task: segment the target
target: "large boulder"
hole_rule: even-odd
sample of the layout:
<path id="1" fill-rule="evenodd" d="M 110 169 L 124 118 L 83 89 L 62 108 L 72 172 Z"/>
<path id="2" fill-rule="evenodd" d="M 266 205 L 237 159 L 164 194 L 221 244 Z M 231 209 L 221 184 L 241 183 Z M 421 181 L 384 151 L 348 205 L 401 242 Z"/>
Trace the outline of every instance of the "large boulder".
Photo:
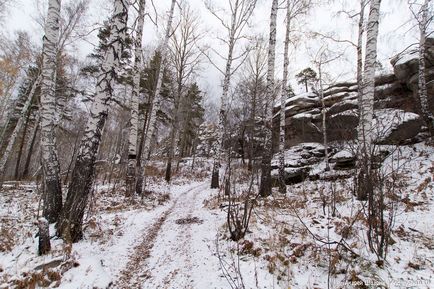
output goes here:
<path id="1" fill-rule="evenodd" d="M 409 88 L 417 95 L 418 89 L 419 58 L 419 53 L 418 49 L 413 49 L 411 50 L 405 51 L 395 56 L 391 59 L 391 63 L 393 67 L 394 73 L 401 83 L 405 84 Z M 434 92 L 434 37 L 426 38 L 426 52 L 425 56 L 426 68 L 425 74 L 427 82 L 427 86 L 428 94 L 430 97 L 430 106 L 431 110 L 434 110 L 434 102 L 432 99 Z"/>
<path id="2" fill-rule="evenodd" d="M 356 158 L 354 154 L 349 150 L 348 149 L 344 149 L 334 154 L 330 159 L 330 163 L 333 164 L 333 169 L 336 170 L 346 170 L 353 169 L 355 166 Z"/>
<path id="3" fill-rule="evenodd" d="M 393 144 L 417 142 L 423 140 L 424 133 L 420 133 L 424 124 L 419 116 L 420 112 L 417 101 L 419 60 L 417 50 L 409 50 L 392 58 L 393 73 L 376 76 L 375 85 L 374 107 L 375 111 L 374 127 L 376 128 L 376 143 L 381 144 Z M 354 140 L 357 135 L 357 126 L 359 121 L 358 112 L 358 87 L 356 82 L 341 82 L 324 89 L 324 102 L 326 114 L 326 123 L 328 142 Z M 286 148 L 306 142 L 316 142 L 320 143 L 323 141 L 322 104 L 318 94 L 310 92 L 291 97 L 287 102 L 285 108 L 286 122 L 285 120 Z M 428 86 L 428 100 L 431 109 L 434 113 L 434 37 L 426 39 L 426 71 Z M 278 134 L 280 102 L 274 108 L 274 127 L 273 142 L 278 143 Z"/>
<path id="4" fill-rule="evenodd" d="M 421 132 L 421 128 L 423 123 L 420 116 L 417 114 L 397 109 L 383 109 L 375 111 L 375 117 L 373 121 L 373 125 L 376 144 L 400 144 L 408 140 L 413 138 Z"/>
<path id="5" fill-rule="evenodd" d="M 301 144 L 294 146 L 287 150 L 286 150 L 284 154 L 285 158 L 285 183 L 288 185 L 292 184 L 299 183 L 305 180 L 309 175 L 310 170 L 319 163 L 322 162 L 325 156 L 325 148 L 322 144 L 318 143 L 301 143 Z M 275 155 L 272 161 L 272 170 L 273 184 L 277 186 L 278 169 L 279 165 L 278 155 Z"/>

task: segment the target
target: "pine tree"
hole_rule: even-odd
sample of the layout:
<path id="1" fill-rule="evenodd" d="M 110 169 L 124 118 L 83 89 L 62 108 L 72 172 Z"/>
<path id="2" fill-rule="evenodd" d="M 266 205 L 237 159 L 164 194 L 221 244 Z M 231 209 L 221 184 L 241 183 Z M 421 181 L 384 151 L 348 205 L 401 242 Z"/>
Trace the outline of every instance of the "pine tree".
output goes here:
<path id="1" fill-rule="evenodd" d="M 317 75 L 315 71 L 311 68 L 306 68 L 296 75 L 299 84 L 304 84 L 306 92 L 308 92 L 308 85 L 311 85 L 317 81 Z"/>
<path id="2" fill-rule="evenodd" d="M 151 147 L 151 141 L 153 137 L 157 121 L 157 113 L 160 109 L 162 101 L 161 90 L 162 85 L 163 81 L 164 71 L 166 66 L 168 46 L 168 42 L 172 32 L 172 22 L 173 22 L 176 0 L 172 0 L 169 16 L 166 26 L 165 35 L 161 49 L 161 56 L 157 79 L 156 80 L 156 88 L 154 92 L 150 114 L 147 132 L 144 137 L 143 152 L 145 157 L 150 153 Z M 145 162 L 141 165 L 145 168 Z M 144 175 L 145 173 L 144 168 L 142 173 Z M 141 188 L 143 189 L 144 185 L 142 183 Z M 146 159 L 143 160 L 146 161 Z"/>

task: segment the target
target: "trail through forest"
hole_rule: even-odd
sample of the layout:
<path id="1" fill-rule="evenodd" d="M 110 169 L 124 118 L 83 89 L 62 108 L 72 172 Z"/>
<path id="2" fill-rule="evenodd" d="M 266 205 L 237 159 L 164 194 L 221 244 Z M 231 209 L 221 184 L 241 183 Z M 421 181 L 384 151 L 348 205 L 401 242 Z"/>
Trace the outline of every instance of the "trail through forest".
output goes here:
<path id="1" fill-rule="evenodd" d="M 121 272 L 114 287 L 119 288 L 205 288 L 198 285 L 213 279 L 209 277 L 218 273 L 218 268 L 209 265 L 219 260 L 212 256 L 212 251 L 209 245 L 216 234 L 215 220 L 209 210 L 204 208 L 204 200 L 209 197 L 210 191 L 206 189 L 209 183 L 202 183 L 189 189 L 185 190 L 176 197 L 172 206 L 162 213 L 150 227 L 143 234 L 134 249 L 125 268 Z M 212 263 L 209 259 L 216 259 Z"/>

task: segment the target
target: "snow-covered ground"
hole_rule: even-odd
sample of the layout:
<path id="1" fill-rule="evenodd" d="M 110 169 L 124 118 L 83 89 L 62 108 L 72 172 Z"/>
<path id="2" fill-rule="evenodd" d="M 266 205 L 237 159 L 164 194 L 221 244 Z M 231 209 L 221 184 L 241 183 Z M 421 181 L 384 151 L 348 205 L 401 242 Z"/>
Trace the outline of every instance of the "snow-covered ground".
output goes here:
<path id="1" fill-rule="evenodd" d="M 346 176 L 333 181 L 315 180 L 289 186 L 287 195 L 274 194 L 266 199 L 260 199 L 253 210 L 249 230 L 245 238 L 237 242 L 230 241 L 227 233 L 225 199 L 215 190 L 209 189 L 209 176 L 201 170 L 199 178 L 190 172 L 178 176 L 170 188 L 159 177 L 151 178 L 149 188 L 152 193 L 142 201 L 138 199 L 133 202 L 125 200 L 119 188 L 108 185 L 98 185 L 85 224 L 85 239 L 71 247 L 56 239 L 52 238 L 52 252 L 45 256 L 37 256 L 36 217 L 39 200 L 34 183 L 7 184 L 5 192 L 0 195 L 1 238 L 0 243 L 0 288 L 32 288 L 36 284 L 60 288 L 199 288 L 351 288 L 378 288 L 357 286 L 363 282 L 367 285 L 379 284 L 385 288 L 434 288 L 434 234 L 434 201 L 432 181 L 434 177 L 434 148 L 422 144 L 401 147 L 388 156 L 383 165 L 384 172 L 396 174 L 394 217 L 391 239 L 385 264 L 379 263 L 375 255 L 369 251 L 366 236 L 366 219 L 362 204 L 352 196 L 352 179 Z"/>

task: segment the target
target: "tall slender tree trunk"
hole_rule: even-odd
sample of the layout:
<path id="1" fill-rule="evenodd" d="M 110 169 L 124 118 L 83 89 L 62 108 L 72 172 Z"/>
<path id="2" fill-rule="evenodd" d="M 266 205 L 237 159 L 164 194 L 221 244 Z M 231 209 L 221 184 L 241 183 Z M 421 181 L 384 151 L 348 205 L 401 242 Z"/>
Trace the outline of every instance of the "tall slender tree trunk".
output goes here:
<path id="1" fill-rule="evenodd" d="M 434 118 L 429 108 L 428 99 L 426 79 L 425 72 L 426 74 L 426 62 L 425 58 L 426 50 L 426 32 L 428 24 L 428 15 L 429 9 L 428 5 L 431 0 L 425 0 L 420 10 L 421 14 L 421 18 L 419 22 L 420 35 L 419 44 L 419 62 L 418 85 L 418 92 L 419 96 L 422 115 L 432 138 L 434 135 Z"/>
<path id="2" fill-rule="evenodd" d="M 105 123 L 109 112 L 109 108 L 112 98 L 113 87 L 115 83 L 117 70 L 120 65 L 120 59 L 123 49 L 129 3 L 125 0 L 115 0 L 114 5 L 114 13 L 111 20 L 110 31 L 109 46 L 105 52 L 101 69 L 97 78 L 96 91 L 90 114 L 80 146 L 72 176 L 66 200 L 57 227 L 57 234 L 63 238 L 68 242 L 76 242 L 82 238 L 82 225 L 84 213 L 95 176 L 95 163 Z"/>
<path id="3" fill-rule="evenodd" d="M 126 182 L 126 196 L 130 197 L 135 193 L 136 185 L 136 179 L 138 166 L 137 165 L 137 150 L 138 136 L 139 114 L 139 105 L 140 83 L 140 78 L 142 66 L 142 41 L 145 12 L 145 0 L 140 0 L 139 3 L 138 19 L 135 40 L 135 56 L 133 72 L 134 71 L 133 87 L 131 99 L 131 105 L 130 112 L 131 110 L 128 156 L 127 173 Z"/>
<path id="4" fill-rule="evenodd" d="M 235 28 L 237 15 L 234 13 L 232 13 L 231 20 L 231 24 L 229 42 L 228 53 L 222 90 L 221 103 L 219 114 L 219 120 L 217 130 L 217 135 L 216 144 L 217 150 L 214 156 L 214 161 L 211 180 L 211 188 L 219 188 L 219 170 L 224 154 L 224 137 L 226 121 L 226 117 L 228 102 L 228 96 L 230 85 L 231 78 L 232 74 L 232 66 L 234 49 L 235 41 Z M 239 4 L 235 3 L 235 8 Z"/>
<path id="5" fill-rule="evenodd" d="M 140 138 L 138 150 L 137 165 L 137 171 L 138 173 L 136 177 L 136 189 L 135 187 L 136 194 L 141 195 L 142 193 L 142 188 L 144 176 L 145 175 L 140 172 L 142 172 L 143 154 L 143 147 L 146 134 L 147 121 L 148 117 L 148 110 L 142 115 L 142 119 L 141 123 L 142 129 L 140 134 Z"/>
<path id="6" fill-rule="evenodd" d="M 31 139 L 27 154 L 26 160 L 25 163 L 23 170 L 22 177 L 24 177 L 24 178 L 29 176 L 29 170 L 31 159 L 33 155 L 34 146 L 36 142 L 37 133 L 38 133 L 40 127 L 39 124 L 40 119 L 40 115 L 38 112 L 38 116 L 35 122 Z"/>
<path id="7" fill-rule="evenodd" d="M 5 167 L 8 160 L 12 152 L 13 147 L 20 132 L 24 124 L 26 117 L 27 113 L 29 110 L 32 104 L 35 91 L 42 79 L 42 75 L 40 75 L 33 84 L 31 89 L 27 97 L 27 99 L 21 111 L 21 113 L 16 125 L 12 133 L 9 138 L 8 142 L 3 155 L 0 160 L 0 189 L 2 186 L 3 180 L 5 173 Z"/>
<path id="8" fill-rule="evenodd" d="M 289 38 L 290 34 L 291 14 L 291 9 L 290 0 L 287 0 L 286 28 L 285 36 L 284 53 L 284 62 L 282 82 L 283 87 L 281 93 L 280 114 L 279 137 L 279 187 L 280 193 L 284 194 L 286 193 L 285 172 L 285 159 L 284 155 L 285 147 L 285 131 L 286 115 L 285 108 L 288 96 L 290 92 L 288 84 L 288 78 L 289 56 Z"/>
<path id="9" fill-rule="evenodd" d="M 277 0 L 273 0 L 271 9 L 270 20 L 269 45 L 268 50 L 268 66 L 267 73 L 266 96 L 266 100 L 270 103 L 267 107 L 265 127 L 265 131 L 264 150 L 262 158 L 261 171 L 260 195 L 263 197 L 270 196 L 272 188 L 271 171 L 272 147 L 272 135 L 273 113 L 275 90 L 274 74 L 275 68 L 276 31 L 276 22 L 277 18 L 278 2 Z"/>
<path id="10" fill-rule="evenodd" d="M 148 130 L 145 136 L 143 151 L 145 157 L 142 162 L 143 172 L 141 173 L 145 174 L 145 166 L 147 157 L 150 153 L 151 147 L 151 142 L 154 132 L 156 125 L 157 117 L 157 113 L 161 106 L 162 97 L 161 94 L 161 89 L 163 80 L 164 72 L 166 66 L 168 46 L 168 42 L 172 32 L 172 22 L 173 22 L 176 0 L 172 0 L 169 16 L 166 26 L 165 37 L 161 49 L 161 58 L 159 67 L 157 80 L 156 87 L 154 92 L 153 103 L 148 126 Z M 142 182 L 142 190 L 145 186 Z M 143 178 L 143 182 L 144 182 L 145 178 Z"/>
<path id="11" fill-rule="evenodd" d="M 366 4 L 366 0 L 360 0 L 360 10 L 359 15 L 358 30 L 357 51 L 357 74 L 358 96 L 358 100 L 359 104 L 360 104 L 362 100 L 363 90 L 363 56 L 362 52 L 363 48 L 363 44 L 364 22 L 364 11 Z M 359 106 L 359 110 L 360 112 L 360 108 Z"/>
<path id="12" fill-rule="evenodd" d="M 49 0 L 49 4 L 45 27 L 45 35 L 43 39 L 43 54 L 41 89 L 41 117 L 40 121 L 41 129 L 41 147 L 42 167 L 44 179 L 43 204 L 43 216 L 47 219 L 49 223 L 53 223 L 57 221 L 61 211 L 62 205 L 62 198 L 60 172 L 60 167 L 58 159 L 54 121 L 55 121 L 56 107 L 55 88 L 56 68 L 57 43 L 59 38 L 60 22 L 60 14 L 61 0 Z"/>
<path id="13" fill-rule="evenodd" d="M 181 104 L 182 92 L 182 86 L 183 88 L 182 82 L 183 68 L 181 68 L 178 74 L 179 74 L 177 82 L 177 88 L 174 103 L 174 113 L 172 121 L 172 127 L 170 135 L 170 140 L 166 170 L 165 179 L 168 183 L 171 181 L 172 171 L 172 162 L 175 155 L 176 146 L 176 142 L 179 137 L 179 128 Z"/>
<path id="14" fill-rule="evenodd" d="M 20 142 L 15 168 L 14 177 L 15 180 L 19 180 L 20 177 L 19 172 L 20 165 L 23 151 L 26 138 L 27 134 L 28 126 L 29 123 L 30 109 L 28 113 L 27 113 L 25 122 L 22 135 Z"/>
<path id="15" fill-rule="evenodd" d="M 358 144 L 359 148 L 358 157 L 357 194 L 357 198 L 360 200 L 366 200 L 368 195 L 372 194 L 372 183 L 371 164 L 373 152 L 373 138 L 372 123 L 374 111 L 375 72 L 375 64 L 377 56 L 377 44 L 380 10 L 381 0 L 371 0 L 367 31 L 367 37 L 365 63 L 363 86 L 363 94 L 359 105 L 360 113 L 360 117 L 358 129 Z"/>
<path id="16" fill-rule="evenodd" d="M 259 80 L 257 74 L 255 77 L 255 84 L 253 94 L 252 105 L 252 109 L 250 118 L 249 131 L 250 136 L 249 149 L 249 151 L 248 170 L 251 171 L 253 170 L 253 162 L 255 135 L 255 130 L 257 103 L 257 94 L 258 82 Z"/>
<path id="17" fill-rule="evenodd" d="M 321 56 L 318 68 L 319 74 L 320 97 L 321 101 L 322 109 L 321 111 L 322 115 L 322 124 L 323 142 L 325 153 L 325 157 L 326 171 L 330 171 L 329 158 L 328 143 L 327 136 L 326 115 L 326 108 L 324 100 L 324 91 L 322 77 L 322 54 Z"/>

